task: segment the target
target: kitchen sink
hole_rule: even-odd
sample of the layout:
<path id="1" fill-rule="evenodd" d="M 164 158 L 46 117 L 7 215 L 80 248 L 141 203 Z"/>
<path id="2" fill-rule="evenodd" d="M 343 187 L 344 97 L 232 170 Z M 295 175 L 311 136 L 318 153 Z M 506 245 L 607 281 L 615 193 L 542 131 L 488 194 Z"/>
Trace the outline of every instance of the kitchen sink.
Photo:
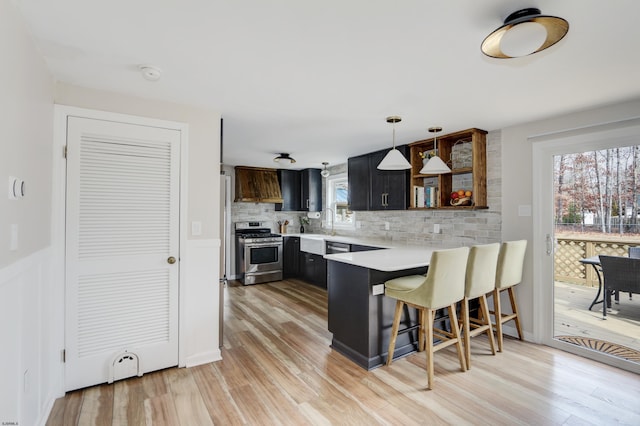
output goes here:
<path id="1" fill-rule="evenodd" d="M 308 234 L 304 235 L 300 235 L 300 251 L 306 252 L 319 255 L 325 255 L 326 251 L 325 244 L 325 236 L 320 234 Z"/>

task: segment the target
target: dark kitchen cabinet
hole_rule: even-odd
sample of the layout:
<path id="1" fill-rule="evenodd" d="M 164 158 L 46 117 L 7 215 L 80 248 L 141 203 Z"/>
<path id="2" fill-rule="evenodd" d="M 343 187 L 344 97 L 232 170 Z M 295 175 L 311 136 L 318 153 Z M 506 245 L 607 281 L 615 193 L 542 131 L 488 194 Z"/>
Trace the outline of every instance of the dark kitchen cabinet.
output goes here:
<path id="1" fill-rule="evenodd" d="M 285 236 L 283 244 L 283 274 L 284 278 L 298 278 L 300 275 L 300 237 L 289 237 Z"/>
<path id="2" fill-rule="evenodd" d="M 314 212 L 322 210 L 322 184 L 321 169 L 303 169 L 301 173 L 302 201 L 302 211 L 307 211 Z"/>
<path id="3" fill-rule="evenodd" d="M 370 370 L 383 364 L 386 360 L 396 302 L 395 299 L 384 296 L 384 281 L 402 276 L 426 273 L 426 267 L 416 268 L 400 271 L 384 272 L 330 260 L 328 264 L 328 328 L 332 335 L 331 347 L 365 369 Z M 405 307 L 402 328 L 414 327 L 407 332 L 398 334 L 393 358 L 399 358 L 407 354 L 418 350 L 418 312 L 413 308 Z"/>
<path id="4" fill-rule="evenodd" d="M 283 200 L 283 203 L 275 203 L 275 211 L 301 211 L 302 201 L 301 176 L 300 171 L 294 170 L 278 169 L 277 173 Z"/>
<path id="5" fill-rule="evenodd" d="M 306 252 L 300 252 L 300 277 L 305 281 L 311 284 L 325 288 L 327 287 L 327 267 L 326 261 L 323 256 Z"/>
<path id="6" fill-rule="evenodd" d="M 406 210 L 409 206 L 409 185 L 410 181 L 409 170 L 380 170 L 376 167 L 390 150 L 387 149 L 348 159 L 348 165 L 350 208 L 354 210 Z M 408 152 L 408 147 L 404 145 L 396 148 L 406 157 Z"/>
<path id="7" fill-rule="evenodd" d="M 275 211 L 321 211 L 322 207 L 322 179 L 320 173 L 321 169 L 305 169 L 300 171 L 294 170 L 278 169 L 278 176 L 283 202 L 275 204 Z"/>
<path id="8" fill-rule="evenodd" d="M 360 211 L 369 210 L 369 189 L 370 185 L 369 180 L 369 159 L 367 154 L 355 157 L 348 158 L 348 185 L 349 209 L 355 211 Z"/>

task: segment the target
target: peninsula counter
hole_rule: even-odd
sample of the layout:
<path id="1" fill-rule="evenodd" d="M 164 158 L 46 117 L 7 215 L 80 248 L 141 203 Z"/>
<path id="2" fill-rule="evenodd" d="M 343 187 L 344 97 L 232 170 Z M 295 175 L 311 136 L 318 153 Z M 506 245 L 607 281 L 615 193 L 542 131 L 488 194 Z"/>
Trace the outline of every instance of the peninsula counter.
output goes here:
<path id="1" fill-rule="evenodd" d="M 384 282 L 391 279 L 412 274 L 426 274 L 433 249 L 419 248 L 392 248 L 378 250 L 324 255 L 327 262 L 328 322 L 329 331 L 333 333 L 331 347 L 368 371 L 383 364 L 386 360 L 396 300 L 384 296 Z M 401 328 L 410 330 L 397 336 L 394 359 L 418 350 L 418 317 L 416 309 L 405 307 Z"/>

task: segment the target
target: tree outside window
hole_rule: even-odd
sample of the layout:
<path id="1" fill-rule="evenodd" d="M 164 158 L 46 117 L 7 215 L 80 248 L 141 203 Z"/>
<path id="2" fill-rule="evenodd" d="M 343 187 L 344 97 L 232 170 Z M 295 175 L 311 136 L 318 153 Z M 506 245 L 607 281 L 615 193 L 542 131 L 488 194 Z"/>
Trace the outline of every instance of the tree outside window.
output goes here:
<path id="1" fill-rule="evenodd" d="M 346 174 L 341 174 L 339 175 L 334 175 L 327 178 L 326 183 L 327 194 L 326 195 L 326 206 L 331 209 L 333 213 L 334 228 L 355 228 L 355 212 L 349 210 L 348 201 L 348 180 Z"/>
<path id="2" fill-rule="evenodd" d="M 555 156 L 555 216 L 557 229 L 575 232 L 592 232 L 626 234 L 640 234 L 640 145 Z"/>

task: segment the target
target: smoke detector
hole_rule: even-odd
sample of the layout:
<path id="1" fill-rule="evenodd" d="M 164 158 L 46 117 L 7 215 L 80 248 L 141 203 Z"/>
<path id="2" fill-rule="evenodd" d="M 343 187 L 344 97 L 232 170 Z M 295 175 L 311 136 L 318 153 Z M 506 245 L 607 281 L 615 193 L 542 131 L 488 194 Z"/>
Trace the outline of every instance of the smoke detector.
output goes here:
<path id="1" fill-rule="evenodd" d="M 139 69 L 144 79 L 154 82 L 159 80 L 163 71 L 159 68 L 151 65 L 144 64 L 138 66 Z"/>

